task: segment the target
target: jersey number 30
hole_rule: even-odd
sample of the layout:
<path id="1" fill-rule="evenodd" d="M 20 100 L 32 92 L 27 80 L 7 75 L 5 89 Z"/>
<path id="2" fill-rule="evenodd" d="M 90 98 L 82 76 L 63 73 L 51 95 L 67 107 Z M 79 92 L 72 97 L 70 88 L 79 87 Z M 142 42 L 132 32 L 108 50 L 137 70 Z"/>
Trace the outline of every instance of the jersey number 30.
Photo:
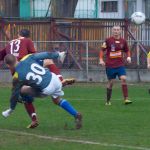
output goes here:
<path id="1" fill-rule="evenodd" d="M 26 77 L 27 80 L 34 80 L 35 81 L 36 80 L 37 81 L 36 84 L 40 84 L 42 81 L 42 74 L 43 76 L 46 72 L 44 68 L 39 65 L 35 63 L 34 62 L 31 66 L 31 70 L 34 72 L 29 72 Z"/>

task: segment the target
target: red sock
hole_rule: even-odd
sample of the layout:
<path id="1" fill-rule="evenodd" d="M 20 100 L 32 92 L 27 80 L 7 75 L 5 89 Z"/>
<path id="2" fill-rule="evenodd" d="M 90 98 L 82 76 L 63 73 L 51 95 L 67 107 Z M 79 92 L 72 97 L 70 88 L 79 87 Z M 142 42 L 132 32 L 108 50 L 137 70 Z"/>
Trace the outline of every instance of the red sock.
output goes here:
<path id="1" fill-rule="evenodd" d="M 37 120 L 37 119 L 34 106 L 32 103 L 24 103 L 24 105 L 26 109 L 26 110 L 31 118 L 33 122 L 34 121 Z"/>
<path id="2" fill-rule="evenodd" d="M 122 84 L 122 90 L 124 98 L 125 100 L 128 96 L 128 89 L 127 84 Z"/>
<path id="3" fill-rule="evenodd" d="M 60 70 L 55 64 L 51 64 L 46 67 L 49 69 L 49 70 L 57 75 L 62 82 L 63 78 L 61 74 L 60 75 Z"/>

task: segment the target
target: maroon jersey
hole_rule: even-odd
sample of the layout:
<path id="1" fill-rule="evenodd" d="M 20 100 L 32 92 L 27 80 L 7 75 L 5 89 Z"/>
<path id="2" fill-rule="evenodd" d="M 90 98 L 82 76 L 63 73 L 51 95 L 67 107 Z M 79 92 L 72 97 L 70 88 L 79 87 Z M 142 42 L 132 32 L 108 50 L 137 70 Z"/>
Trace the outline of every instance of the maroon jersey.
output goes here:
<path id="1" fill-rule="evenodd" d="M 18 60 L 22 59 L 25 55 L 33 53 L 37 52 L 36 51 L 34 47 L 33 43 L 30 39 L 22 37 L 21 38 L 15 39 L 9 42 L 5 48 L 1 51 L 0 52 L 0 60 L 3 60 L 6 55 L 9 54 L 13 54 Z"/>
<path id="2" fill-rule="evenodd" d="M 116 68 L 122 66 L 124 66 L 123 56 L 123 52 L 127 53 L 129 50 L 126 40 L 122 38 L 118 39 L 113 38 L 115 37 L 109 37 L 111 38 L 107 38 L 103 44 L 102 46 L 102 50 L 105 51 L 106 51 L 106 67 L 112 68 Z"/>

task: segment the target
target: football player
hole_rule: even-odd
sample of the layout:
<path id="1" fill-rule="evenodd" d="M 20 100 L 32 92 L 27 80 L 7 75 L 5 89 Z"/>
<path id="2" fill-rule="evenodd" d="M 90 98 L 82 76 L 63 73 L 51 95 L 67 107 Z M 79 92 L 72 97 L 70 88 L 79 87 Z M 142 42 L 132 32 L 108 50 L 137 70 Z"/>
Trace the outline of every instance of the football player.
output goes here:
<path id="1" fill-rule="evenodd" d="M 114 25 L 116 26 L 112 27 L 112 36 L 106 39 L 102 46 L 99 57 L 100 63 L 100 65 L 105 66 L 106 66 L 106 72 L 108 80 L 107 89 L 107 94 L 106 105 L 111 105 L 110 99 L 111 99 L 112 92 L 112 88 L 114 83 L 114 79 L 118 76 L 121 81 L 122 89 L 124 100 L 124 104 L 130 104 L 133 102 L 128 99 L 128 89 L 126 81 L 126 71 L 124 65 L 123 57 L 123 53 L 126 53 L 127 55 L 127 62 L 131 64 L 131 60 L 130 51 L 128 47 L 127 43 L 125 39 L 121 38 L 121 30 L 120 26 Z M 106 52 L 106 62 L 103 61 L 104 52 Z"/>
<path id="2" fill-rule="evenodd" d="M 26 29 L 23 29 L 19 32 L 18 37 L 18 38 L 11 41 L 10 41 L 4 49 L 0 51 L 0 61 L 5 59 L 3 58 L 8 54 L 12 54 L 19 60 L 23 58 L 25 56 L 29 54 L 36 53 L 36 51 L 34 47 L 34 45 L 32 41 L 29 37 L 30 37 L 30 31 Z M 25 101 L 24 105 L 28 113 L 32 120 L 31 124 L 27 127 L 30 128 L 35 128 L 38 124 L 37 118 L 35 110 L 35 108 L 32 102 L 33 102 L 33 98 L 31 96 L 25 95 L 21 97 L 23 98 L 21 99 L 25 100 Z M 60 71 L 53 62 L 52 60 L 48 59 L 45 60 L 40 62 L 44 65 L 42 66 L 49 68 L 51 72 L 52 72 L 59 76 L 60 79 L 64 85 L 70 84 L 74 83 L 75 80 L 73 79 L 63 80 L 63 78 L 61 74 L 60 75 Z M 14 74 L 15 70 L 11 70 L 12 75 Z"/>
<path id="3" fill-rule="evenodd" d="M 41 66 L 39 62 L 41 60 L 48 59 L 52 59 L 59 58 L 62 62 L 64 59 L 65 52 L 59 52 L 61 53 L 56 52 L 54 53 L 42 52 L 44 53 L 40 53 L 28 55 L 23 58 L 18 62 L 15 56 L 11 54 L 6 55 L 5 60 L 4 60 L 6 64 L 10 69 L 14 69 L 15 73 L 13 77 L 13 89 L 12 94 L 10 100 L 10 108 L 3 112 L 2 113 L 3 117 L 7 117 L 14 111 L 18 98 L 19 100 L 19 93 L 23 94 L 22 95 L 26 94 L 34 97 L 51 96 L 53 101 L 59 105 L 59 106 L 65 110 L 75 118 L 76 125 L 76 129 L 80 129 L 82 125 L 82 115 L 74 109 L 68 101 L 64 99 L 59 98 L 65 94 L 62 90 L 62 84 L 57 75 L 53 73 Z"/>

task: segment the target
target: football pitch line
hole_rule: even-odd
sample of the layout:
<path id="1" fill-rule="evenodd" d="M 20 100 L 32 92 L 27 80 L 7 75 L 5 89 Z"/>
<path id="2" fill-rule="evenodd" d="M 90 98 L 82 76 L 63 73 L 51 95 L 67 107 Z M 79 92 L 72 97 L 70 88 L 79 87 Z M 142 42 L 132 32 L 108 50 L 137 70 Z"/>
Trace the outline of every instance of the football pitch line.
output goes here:
<path id="1" fill-rule="evenodd" d="M 112 147 L 128 149 L 135 150 L 150 150 L 150 148 L 143 147 L 137 146 L 132 146 L 128 145 L 127 147 L 127 145 L 113 144 L 105 143 L 101 142 L 97 142 L 85 140 L 81 140 L 66 138 L 62 137 L 64 138 L 59 137 L 47 136 L 36 134 L 30 133 L 19 131 L 4 129 L 0 129 L 0 132 L 3 132 L 15 135 L 24 136 L 31 136 L 39 139 L 55 141 L 60 142 L 65 142 L 72 143 L 85 144 L 94 145 L 98 145 L 106 147 Z"/>
<path id="2" fill-rule="evenodd" d="M 105 97 L 104 99 L 100 98 L 92 98 L 94 99 L 90 98 L 77 98 L 71 97 L 73 98 L 69 97 L 66 97 L 67 100 L 74 101 L 81 101 L 79 100 L 84 101 L 105 101 Z M 138 97 L 133 97 L 135 98 L 129 98 L 132 100 L 133 99 L 135 101 L 146 100 L 150 100 L 150 98 L 144 98 L 140 97 L 142 98 Z M 114 98 L 116 99 L 112 99 L 112 101 L 121 101 L 122 100 L 123 102 L 123 98 L 116 98 L 118 99 Z"/>

